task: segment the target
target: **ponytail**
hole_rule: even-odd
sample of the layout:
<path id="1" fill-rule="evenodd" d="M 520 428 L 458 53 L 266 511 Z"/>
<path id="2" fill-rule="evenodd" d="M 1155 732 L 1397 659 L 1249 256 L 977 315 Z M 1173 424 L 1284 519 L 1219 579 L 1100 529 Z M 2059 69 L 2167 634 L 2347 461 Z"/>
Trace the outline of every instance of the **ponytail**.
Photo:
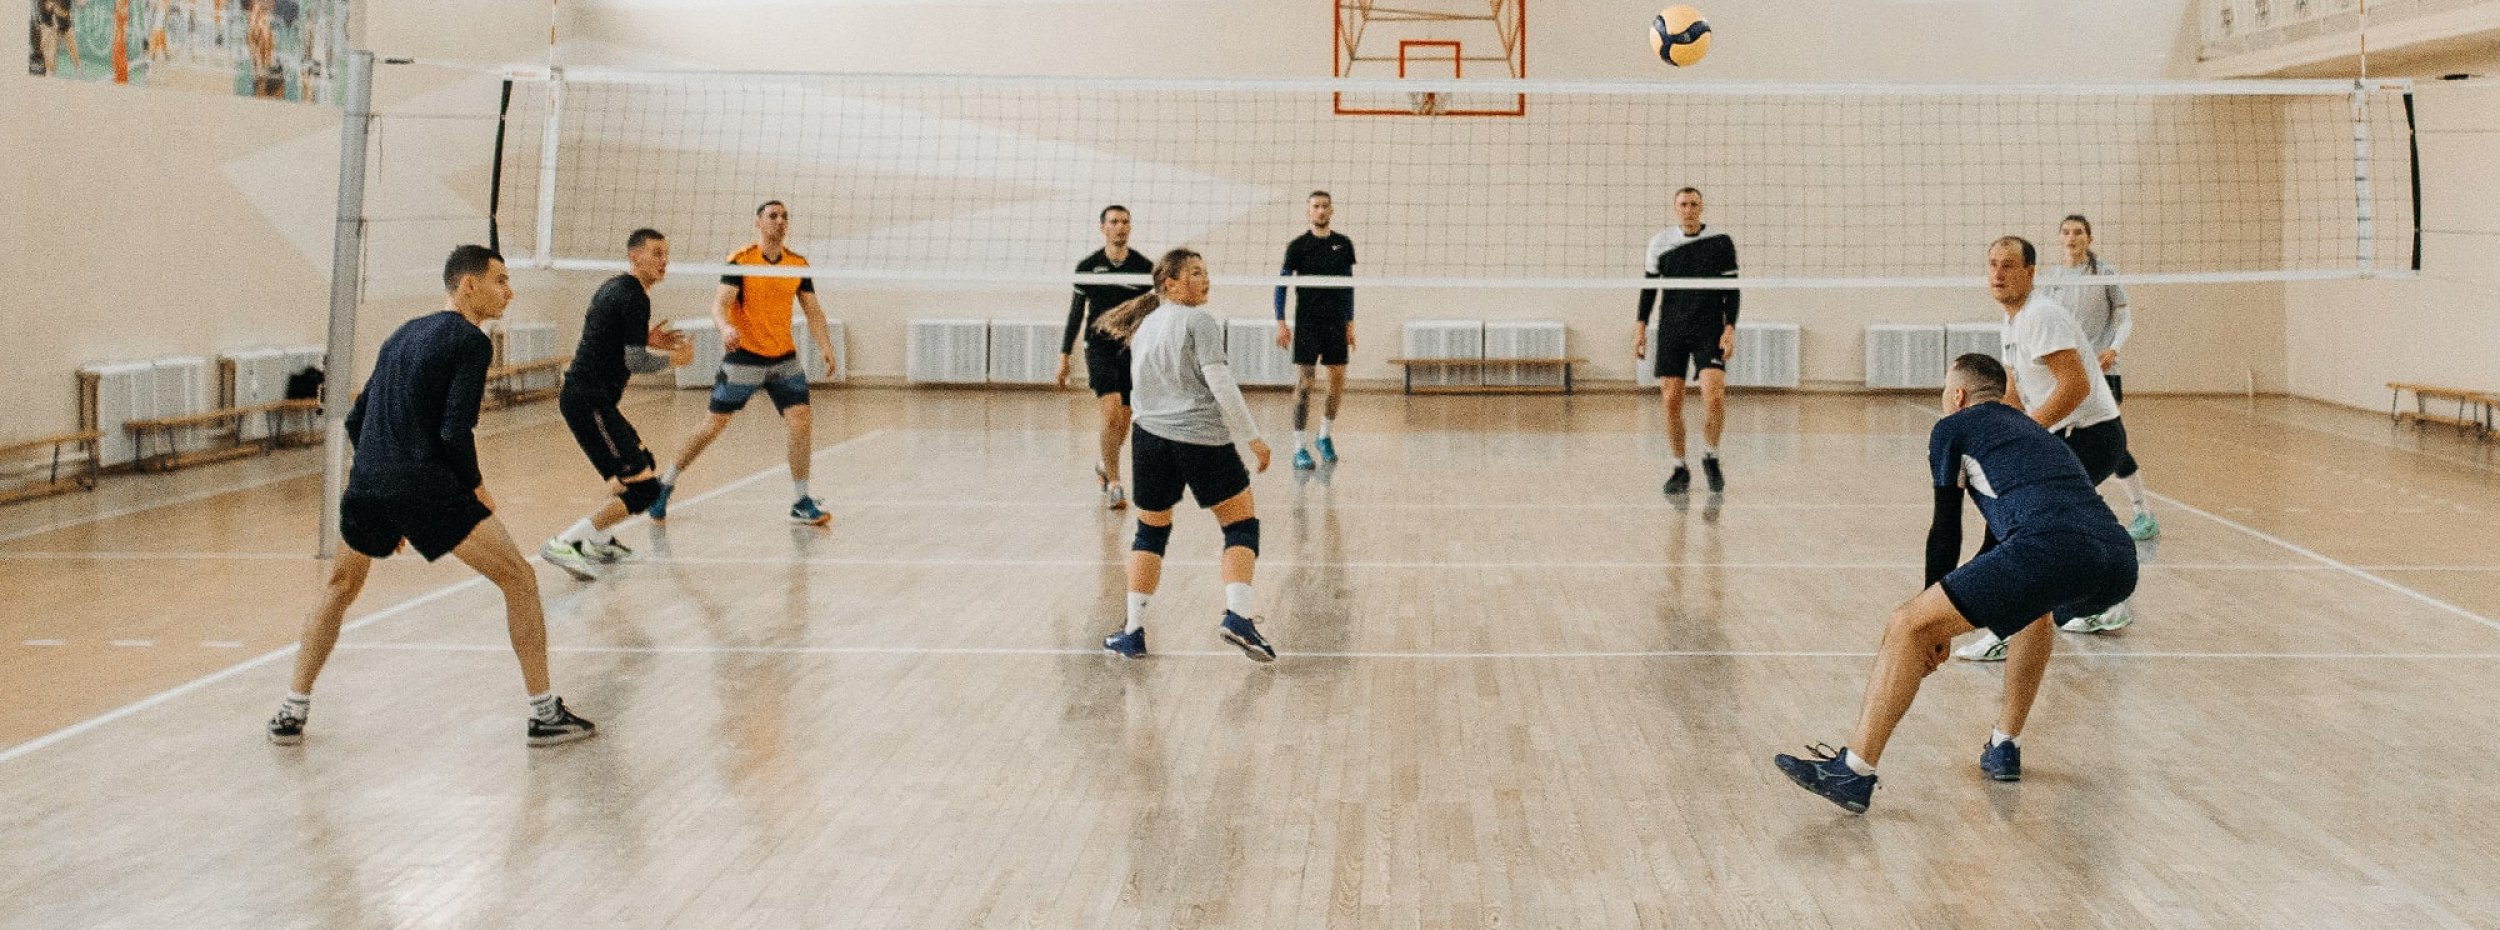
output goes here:
<path id="1" fill-rule="evenodd" d="M 1178 273 L 1186 261 L 1202 258 L 1198 252 L 1185 248 L 1176 248 L 1166 253 L 1152 268 L 1153 291 L 1125 302 L 1099 315 L 1093 325 L 1096 330 L 1122 343 L 1127 343 L 1145 318 L 1161 306 L 1160 288 Z"/>

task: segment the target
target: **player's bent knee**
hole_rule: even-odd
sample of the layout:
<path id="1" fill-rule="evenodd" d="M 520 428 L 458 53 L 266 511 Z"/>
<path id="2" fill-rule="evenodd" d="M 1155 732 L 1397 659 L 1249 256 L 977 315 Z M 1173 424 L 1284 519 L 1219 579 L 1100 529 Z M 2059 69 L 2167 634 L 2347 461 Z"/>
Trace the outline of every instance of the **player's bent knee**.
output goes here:
<path id="1" fill-rule="evenodd" d="M 1172 525 L 1168 523 L 1159 526 L 1147 523 L 1141 519 L 1138 524 L 1137 532 L 1132 544 L 1132 550 L 1161 557 L 1165 551 L 1172 531 Z"/>
<path id="2" fill-rule="evenodd" d="M 1221 529 L 1226 549 L 1239 548 L 1247 549 L 1255 556 L 1259 551 L 1260 522 L 1257 518 L 1252 517 L 1224 525 Z"/>
<path id="3" fill-rule="evenodd" d="M 661 492 L 660 483 L 656 476 L 649 476 L 646 472 L 646 476 L 639 479 L 625 482 L 622 491 L 617 495 L 629 514 L 643 514 L 658 500 Z"/>

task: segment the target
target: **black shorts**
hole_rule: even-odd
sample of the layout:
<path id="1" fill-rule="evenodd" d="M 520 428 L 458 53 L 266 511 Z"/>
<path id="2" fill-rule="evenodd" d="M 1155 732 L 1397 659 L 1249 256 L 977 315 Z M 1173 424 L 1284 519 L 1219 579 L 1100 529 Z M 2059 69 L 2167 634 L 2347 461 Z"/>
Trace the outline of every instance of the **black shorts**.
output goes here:
<path id="1" fill-rule="evenodd" d="M 2110 389 L 2114 402 L 2123 404 L 2122 376 L 2115 374 L 2105 374 L 2104 379 Z"/>
<path id="2" fill-rule="evenodd" d="M 564 419 L 581 449 L 603 479 L 617 479 L 651 471 L 655 466 L 655 459 L 642 442 L 632 424 L 625 419 L 612 401 L 567 391 L 560 395 L 559 406 Z"/>
<path id="3" fill-rule="evenodd" d="M 1349 355 L 1347 336 L 1348 323 L 1341 319 L 1321 320 L 1307 320 L 1297 316 L 1293 329 L 1292 363 L 1296 365 L 1318 365 L 1341 366 L 1347 364 Z"/>
<path id="4" fill-rule="evenodd" d="M 1128 404 L 1133 386 L 1131 380 L 1131 357 L 1127 346 L 1121 343 L 1088 340 L 1083 348 L 1089 385 L 1097 397 L 1118 393 L 1123 404 Z"/>
<path id="5" fill-rule="evenodd" d="M 2081 463 L 2090 483 L 2096 486 L 2118 472 L 2122 464 L 2129 461 L 2126 432 L 2121 418 L 2114 418 L 2095 425 L 2063 431 L 2059 435 Z"/>
<path id="6" fill-rule="evenodd" d="M 341 499 L 339 530 L 343 541 L 354 551 L 376 559 L 386 559 L 395 553 L 403 540 L 427 561 L 434 561 L 461 545 L 492 513 L 471 491 L 445 479 L 440 486 L 383 495 L 362 495 L 351 489 Z"/>
<path id="7" fill-rule="evenodd" d="M 1721 352 L 1722 333 L 1683 332 L 1661 328 L 1653 356 L 1655 376 L 1661 379 L 1685 380 L 1689 377 L 1697 377 L 1701 371 L 1714 369 L 1725 370 L 1725 362 Z"/>
<path id="8" fill-rule="evenodd" d="M 1131 428 L 1133 502 L 1142 511 L 1163 511 L 1172 509 L 1182 499 L 1184 487 L 1193 494 L 1201 507 L 1210 508 L 1249 489 L 1250 475 L 1233 445 L 1210 446 L 1176 441 L 1160 437 L 1140 427 Z"/>
<path id="9" fill-rule="evenodd" d="M 1945 595 L 1974 627 L 1987 629 L 2002 639 L 2009 638 L 2045 615 L 2057 614 L 2059 618 L 2099 614 L 2131 597 L 2137 582 L 2138 568 L 2134 544 L 2112 518 L 2100 517 L 2086 529 L 2027 532 L 1985 551 L 1947 575 L 1941 582 Z"/>

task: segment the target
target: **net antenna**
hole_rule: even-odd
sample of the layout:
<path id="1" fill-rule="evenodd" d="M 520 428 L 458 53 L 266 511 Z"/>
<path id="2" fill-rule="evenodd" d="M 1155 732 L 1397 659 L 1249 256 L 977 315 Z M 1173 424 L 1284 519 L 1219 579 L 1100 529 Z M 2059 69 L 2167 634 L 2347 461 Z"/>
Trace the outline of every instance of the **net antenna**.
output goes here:
<path id="1" fill-rule="evenodd" d="M 1446 82 L 1474 80 L 1514 81 L 1526 78 L 1526 0 L 1334 0 L 1332 74 L 1340 79 L 1430 79 Z M 1333 113 L 1342 116 L 1432 116 L 1517 117 L 1526 115 L 1526 93 L 1429 89 L 1395 95 L 1341 91 L 1331 95 Z"/>

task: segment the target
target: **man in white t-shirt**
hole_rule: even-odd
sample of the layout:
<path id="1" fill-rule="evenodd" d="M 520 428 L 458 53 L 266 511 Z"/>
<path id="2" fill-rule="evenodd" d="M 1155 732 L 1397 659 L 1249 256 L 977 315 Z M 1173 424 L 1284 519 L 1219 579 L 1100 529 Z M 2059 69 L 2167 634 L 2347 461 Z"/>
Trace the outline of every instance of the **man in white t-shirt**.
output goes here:
<path id="1" fill-rule="evenodd" d="M 2127 454 L 2126 435 L 2117 402 L 2087 356 L 2090 344 L 2072 313 L 2048 294 L 2034 290 L 2037 250 L 2028 240 L 2010 236 L 1994 241 L 1987 254 L 1990 292 L 2005 314 L 2002 357 L 2012 381 L 2005 399 L 2065 441 L 2094 487 L 2110 477 Z M 2100 634 L 2132 623 L 2131 608 L 2123 602 L 2098 615 L 2056 617 L 2061 630 Z M 2003 660 L 2005 645 L 1992 635 L 1956 651 L 1956 657 L 1978 661 Z"/>

